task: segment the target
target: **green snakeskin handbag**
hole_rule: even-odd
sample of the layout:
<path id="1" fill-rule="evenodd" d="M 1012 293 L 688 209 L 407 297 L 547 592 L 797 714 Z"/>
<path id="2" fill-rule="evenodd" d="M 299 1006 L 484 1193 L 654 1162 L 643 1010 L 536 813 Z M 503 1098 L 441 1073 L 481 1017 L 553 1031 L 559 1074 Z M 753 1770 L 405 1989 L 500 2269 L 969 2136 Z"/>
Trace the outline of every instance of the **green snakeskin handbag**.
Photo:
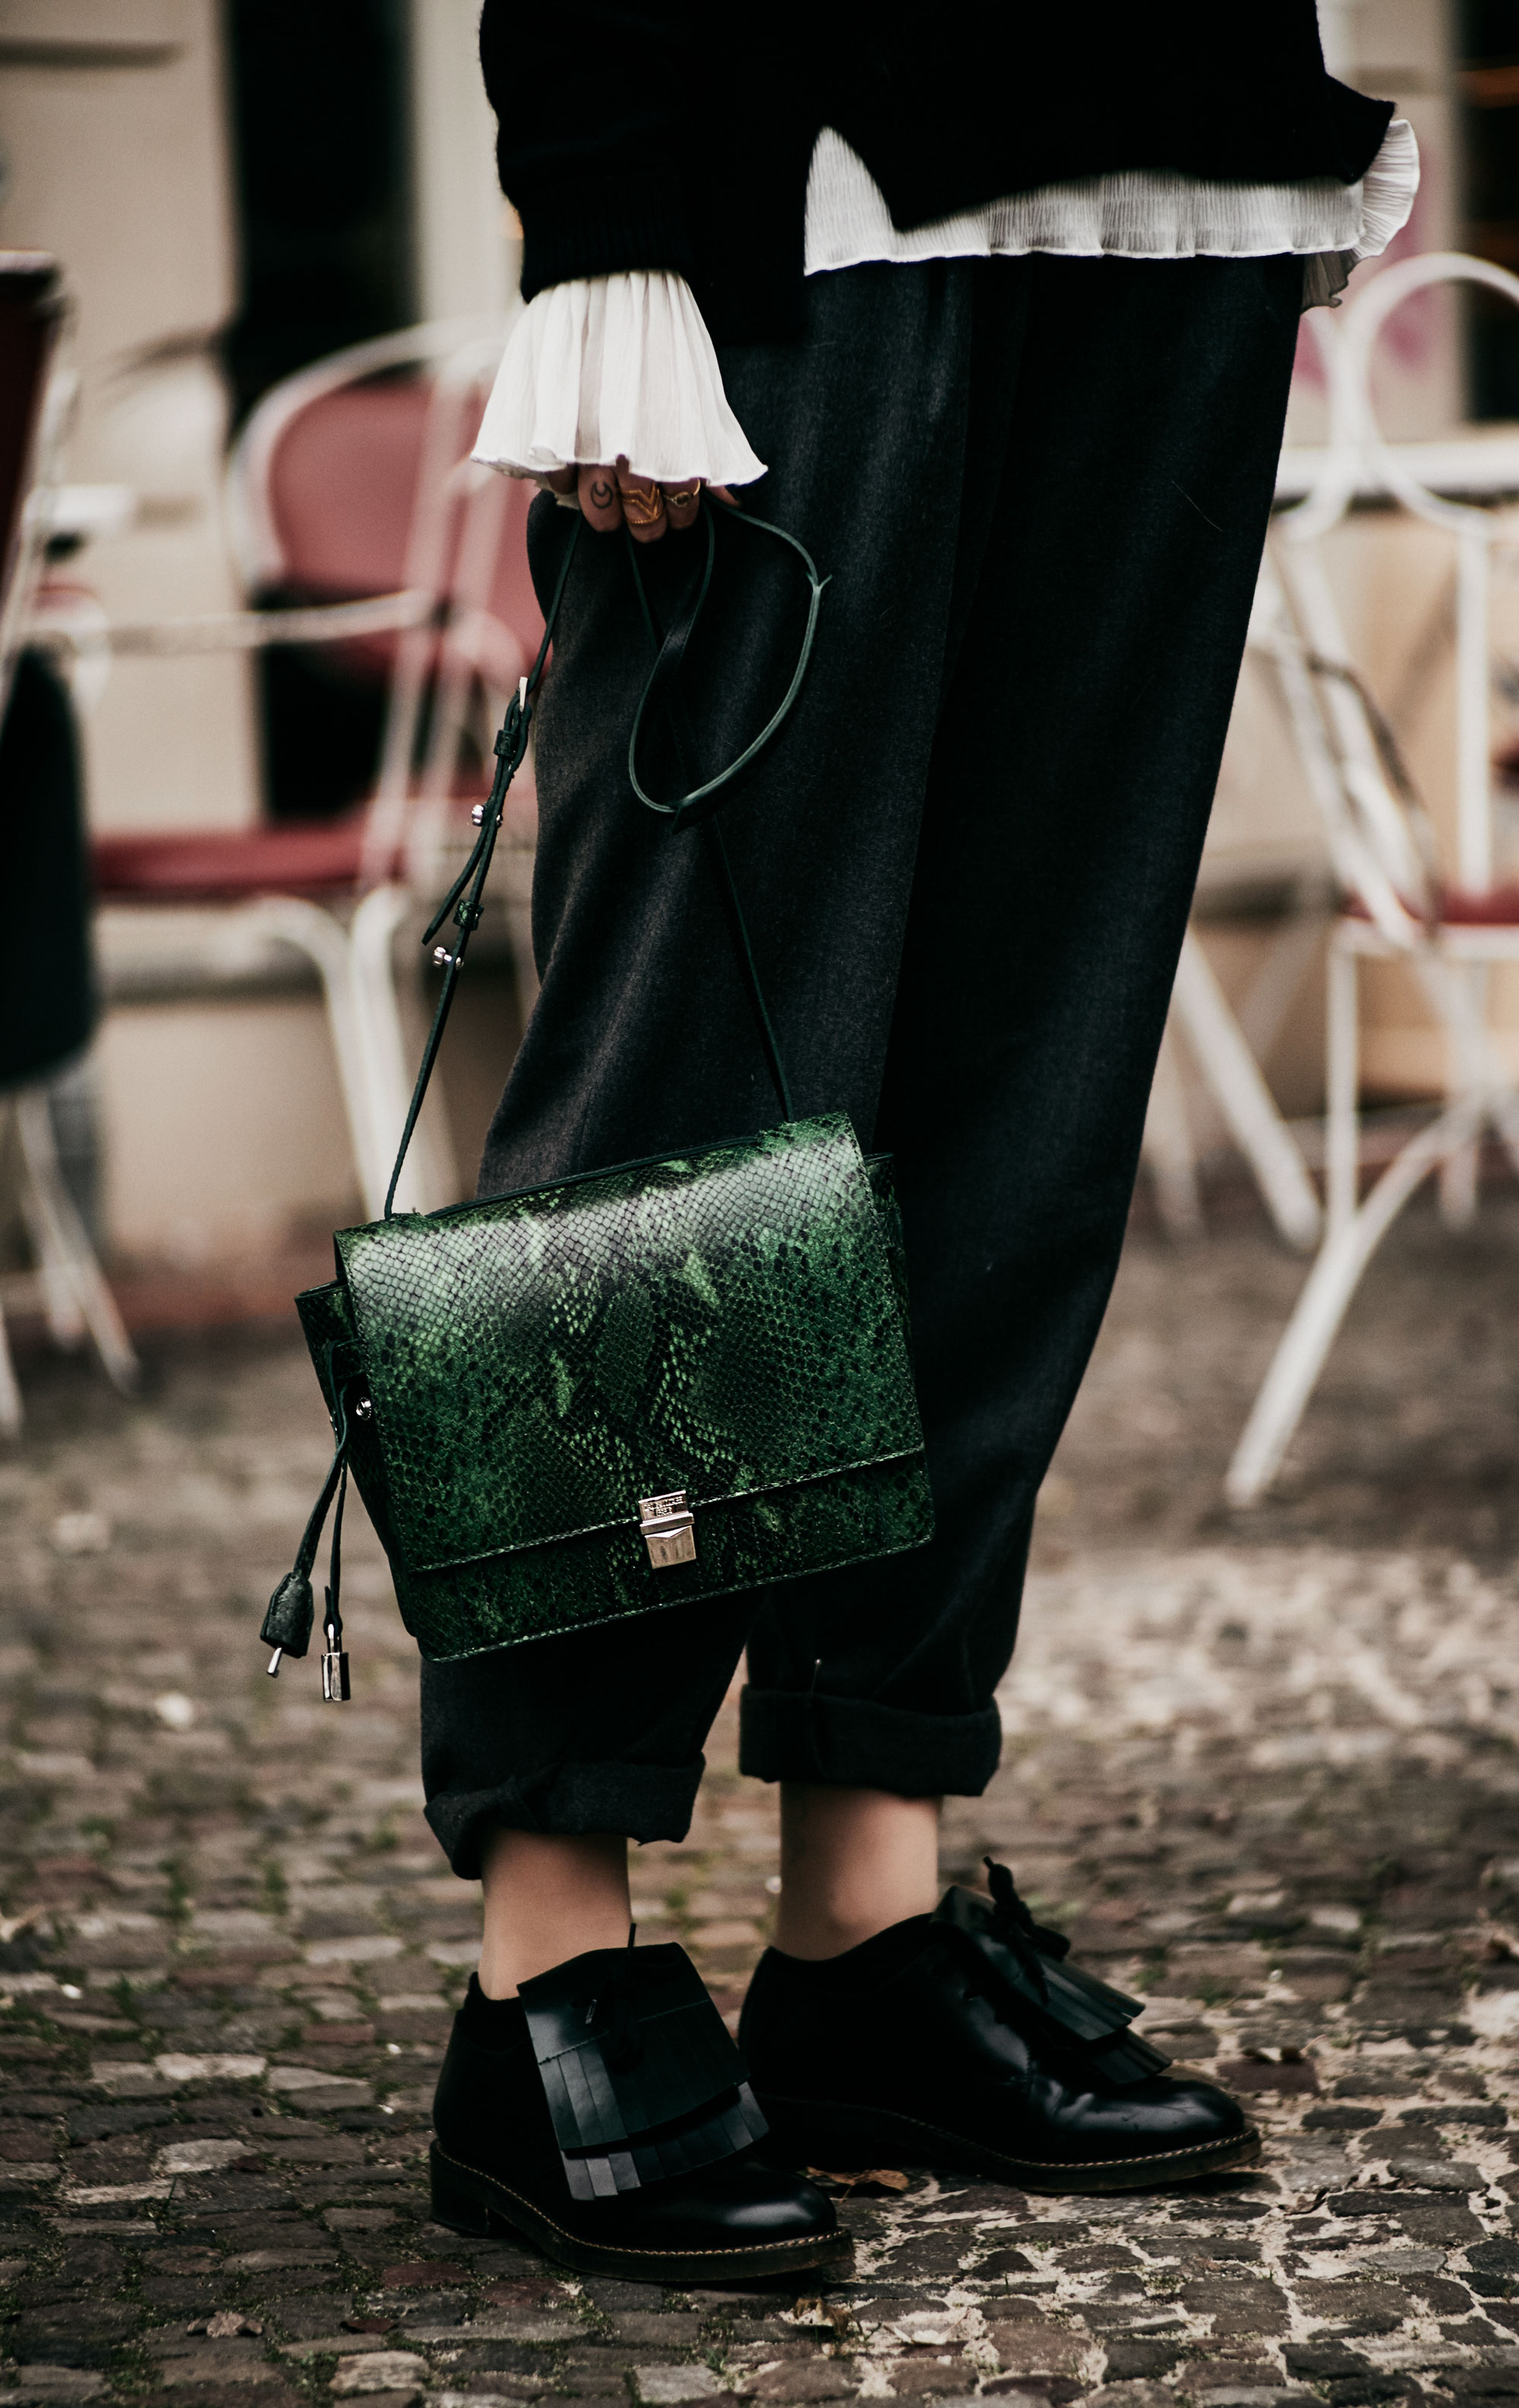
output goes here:
<path id="1" fill-rule="evenodd" d="M 537 660 L 508 710 L 478 843 L 423 939 L 429 943 L 451 910 L 458 932 L 441 988 L 381 1220 L 336 1234 L 337 1279 L 295 1300 L 337 1439 L 333 1462 L 290 1572 L 273 1594 L 260 1634 L 275 1655 L 305 1656 L 314 1623 L 311 1570 L 328 1511 L 336 1503 L 322 1673 L 324 1698 L 350 1695 L 339 1606 L 339 1530 L 350 1470 L 389 1559 L 402 1618 L 425 1656 L 441 1661 L 883 1555 L 926 1542 L 933 1520 L 909 1354 L 905 1262 L 888 1156 L 865 1157 L 844 1115 L 795 1119 L 714 810 L 717 796 L 774 735 L 801 689 L 823 588 L 809 554 L 781 530 L 733 516 L 793 546 L 810 587 L 807 632 L 789 691 L 768 724 L 730 767 L 672 804 L 646 793 L 636 762 L 641 725 L 661 706 L 686 759 L 671 686 L 713 572 L 716 515 L 704 501 L 708 550 L 695 593 L 661 643 L 630 541 L 635 581 L 657 657 L 629 738 L 633 791 L 678 831 L 700 824 L 715 852 L 739 962 L 784 1118 L 757 1135 L 645 1160 L 425 1215 L 394 1211 L 395 1186 L 430 1077 L 487 876 L 507 789 L 525 752 L 532 708 L 580 529 L 572 531 Z"/>

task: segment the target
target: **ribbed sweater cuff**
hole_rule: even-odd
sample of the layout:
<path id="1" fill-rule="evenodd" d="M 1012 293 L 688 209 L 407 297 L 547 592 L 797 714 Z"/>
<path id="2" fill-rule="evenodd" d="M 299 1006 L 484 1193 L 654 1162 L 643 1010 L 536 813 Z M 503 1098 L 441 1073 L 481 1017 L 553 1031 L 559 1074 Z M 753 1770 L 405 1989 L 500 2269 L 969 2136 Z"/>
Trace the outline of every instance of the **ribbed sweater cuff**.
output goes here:
<path id="1" fill-rule="evenodd" d="M 525 301 L 548 286 L 577 279 L 637 271 L 666 271 L 691 278 L 695 263 L 681 181 L 673 170 L 655 167 L 600 177 L 585 177 L 538 189 L 523 200 L 523 245 L 522 293 Z"/>

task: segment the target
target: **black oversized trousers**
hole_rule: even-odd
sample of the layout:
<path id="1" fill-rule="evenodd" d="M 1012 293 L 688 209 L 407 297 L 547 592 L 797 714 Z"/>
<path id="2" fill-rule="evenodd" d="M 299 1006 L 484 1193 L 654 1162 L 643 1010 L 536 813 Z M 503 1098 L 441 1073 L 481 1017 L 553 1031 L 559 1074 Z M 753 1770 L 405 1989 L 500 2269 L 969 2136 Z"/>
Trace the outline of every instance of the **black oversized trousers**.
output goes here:
<path id="1" fill-rule="evenodd" d="M 1035 1497 L 1086 1364 L 1116 1269 L 1157 1051 L 1237 679 L 1282 435 L 1301 284 L 1293 258 L 1160 262 L 1035 258 L 859 266 L 810 279 L 806 340 L 724 352 L 725 389 L 768 474 L 743 504 L 801 538 L 828 579 L 810 671 L 790 723 L 725 807 L 724 828 L 799 1113 L 846 1110 L 864 1145 L 894 1153 L 908 1245 L 915 1360 L 938 1533 L 921 1551 L 422 1670 L 428 1817 L 460 1874 L 474 1875 L 490 1826 L 679 1839 L 687 1828 L 708 1728 L 747 1642 L 741 1765 L 752 1774 L 923 1795 L 980 1792 L 998 1761 L 996 1685 L 1011 1655 Z M 652 656 L 623 539 L 580 538 L 537 721 L 540 833 L 532 912 L 542 992 L 486 1143 L 483 1195 L 746 1131 L 779 1117 L 705 841 L 640 808 L 626 779 L 627 733 Z M 803 580 L 779 545 L 721 524 L 715 587 L 683 676 L 703 774 L 734 756 L 783 691 L 806 614 Z M 639 555 L 665 624 L 695 571 L 700 537 L 671 537 Z M 529 533 L 540 593 L 562 558 L 569 515 L 540 499 Z"/>

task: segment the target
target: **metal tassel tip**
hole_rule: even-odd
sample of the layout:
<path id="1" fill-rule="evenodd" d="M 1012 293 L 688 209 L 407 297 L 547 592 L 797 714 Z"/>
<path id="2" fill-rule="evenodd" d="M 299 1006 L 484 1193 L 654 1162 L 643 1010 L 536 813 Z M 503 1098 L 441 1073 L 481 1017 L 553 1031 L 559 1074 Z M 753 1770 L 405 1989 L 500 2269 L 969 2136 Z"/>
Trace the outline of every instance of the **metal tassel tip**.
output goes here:
<path id="1" fill-rule="evenodd" d="M 282 1646 L 276 1646 L 266 1669 L 268 1677 L 278 1677 L 281 1657 L 284 1651 Z"/>
<path id="2" fill-rule="evenodd" d="M 323 1700 L 331 1702 L 347 1702 L 351 1697 L 348 1654 L 340 1648 L 337 1633 L 330 1623 L 326 1628 L 327 1649 L 322 1658 L 322 1684 Z"/>

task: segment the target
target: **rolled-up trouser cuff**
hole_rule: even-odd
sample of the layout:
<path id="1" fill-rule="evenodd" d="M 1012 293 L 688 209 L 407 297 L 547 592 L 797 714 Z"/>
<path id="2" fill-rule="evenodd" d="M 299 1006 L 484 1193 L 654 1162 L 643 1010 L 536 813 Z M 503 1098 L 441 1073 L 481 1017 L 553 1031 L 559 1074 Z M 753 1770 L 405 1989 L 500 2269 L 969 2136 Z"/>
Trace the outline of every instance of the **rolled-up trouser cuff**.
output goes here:
<path id="1" fill-rule="evenodd" d="M 822 1693 L 769 1690 L 746 1685 L 741 1695 L 739 1770 L 757 1779 L 873 1788 L 906 1797 L 981 1794 L 997 1768 L 1001 1742 L 1001 1721 L 995 1705 L 964 1715 L 932 1715 Z"/>
<path id="2" fill-rule="evenodd" d="M 457 1875 L 469 1880 L 480 1878 L 482 1851 L 488 1832 L 496 1828 L 560 1834 L 620 1833 L 638 1842 L 685 1839 L 706 1759 L 699 1756 L 686 1765 L 654 1766 L 605 1761 L 564 1764 L 508 1781 L 488 1790 L 437 1793 L 426 1805 L 426 1817 Z"/>

